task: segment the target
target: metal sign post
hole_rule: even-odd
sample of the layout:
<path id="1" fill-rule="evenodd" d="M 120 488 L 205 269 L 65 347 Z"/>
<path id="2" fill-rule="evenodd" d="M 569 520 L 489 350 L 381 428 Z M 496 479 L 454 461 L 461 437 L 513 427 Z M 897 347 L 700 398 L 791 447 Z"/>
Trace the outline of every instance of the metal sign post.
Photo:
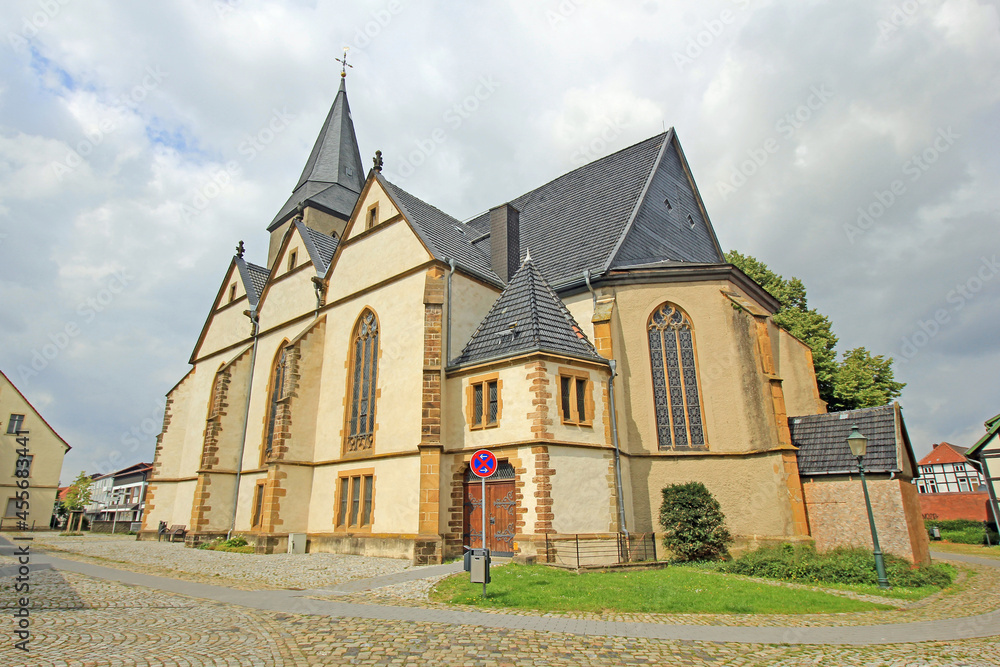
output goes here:
<path id="1" fill-rule="evenodd" d="M 495 455 L 488 450 L 478 450 L 473 455 L 471 465 L 472 472 L 481 479 L 481 533 L 484 567 L 481 578 L 483 586 L 483 597 L 486 598 L 486 586 L 490 579 L 489 572 L 490 558 L 486 538 L 487 514 L 487 505 L 485 479 L 496 472 L 498 465 Z M 473 568 L 474 577 L 477 569 Z"/>

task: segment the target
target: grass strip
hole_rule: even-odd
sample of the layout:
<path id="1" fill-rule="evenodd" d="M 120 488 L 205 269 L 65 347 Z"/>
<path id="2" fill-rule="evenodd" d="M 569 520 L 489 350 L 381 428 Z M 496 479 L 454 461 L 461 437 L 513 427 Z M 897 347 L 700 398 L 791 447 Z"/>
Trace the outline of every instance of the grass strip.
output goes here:
<path id="1" fill-rule="evenodd" d="M 737 577 L 719 576 L 680 566 L 647 570 L 576 572 L 535 565 L 511 564 L 493 569 L 486 599 L 482 597 L 482 584 L 471 584 L 465 572 L 443 579 L 431 593 L 431 600 L 493 608 L 515 608 L 545 611 L 580 611 L 603 612 L 752 614 L 793 614 L 857 612 L 893 608 L 889 606 L 840 597 L 822 592 L 762 584 Z"/>

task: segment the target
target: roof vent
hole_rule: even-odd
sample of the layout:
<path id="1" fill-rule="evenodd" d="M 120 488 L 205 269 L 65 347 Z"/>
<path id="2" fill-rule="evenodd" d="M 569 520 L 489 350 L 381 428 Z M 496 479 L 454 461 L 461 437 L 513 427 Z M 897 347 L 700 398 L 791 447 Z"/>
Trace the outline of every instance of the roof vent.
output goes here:
<path id="1" fill-rule="evenodd" d="M 692 216 L 689 214 L 687 217 L 688 222 L 691 229 L 695 229 L 695 221 L 694 221 Z"/>

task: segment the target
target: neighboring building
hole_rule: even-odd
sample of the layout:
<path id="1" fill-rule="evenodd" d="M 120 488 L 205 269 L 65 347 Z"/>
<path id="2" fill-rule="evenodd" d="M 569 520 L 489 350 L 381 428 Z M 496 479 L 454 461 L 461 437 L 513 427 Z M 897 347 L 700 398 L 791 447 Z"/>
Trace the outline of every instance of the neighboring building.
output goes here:
<path id="1" fill-rule="evenodd" d="M 900 408 L 898 403 L 879 407 L 792 418 L 790 424 L 793 443 L 798 447 L 799 468 L 811 530 L 817 549 L 822 551 L 840 545 L 872 547 L 871 533 L 857 461 L 845 441 L 855 424 L 868 439 L 867 452 L 862 461 L 881 548 L 919 563 L 929 563 L 929 541 L 922 519 L 917 491 L 912 482 L 917 467 Z"/>
<path id="2" fill-rule="evenodd" d="M 284 549 L 290 533 L 307 533 L 309 550 L 412 557 L 417 562 L 435 562 L 485 541 L 496 553 L 531 555 L 544 547 L 546 534 L 657 531 L 662 488 L 676 482 L 703 481 L 720 502 L 732 532 L 745 539 L 808 540 L 810 528 L 787 416 L 822 413 L 809 348 L 773 323 L 779 302 L 725 259 L 673 129 L 590 163 L 463 223 L 389 182 L 381 173 L 381 153 L 365 178 L 343 82 L 291 197 L 271 222 L 267 267 L 246 262 L 240 241 L 190 359 L 193 368 L 168 394 L 162 432 L 158 438 L 141 538 L 155 538 L 159 522 L 187 526 L 189 545 L 235 530 L 251 537 L 260 552 Z M 493 521 L 482 536 L 480 485 L 468 469 L 473 452 L 490 448 L 501 463 L 485 489 Z M 904 522 L 903 508 L 892 506 L 890 521 Z"/>
<path id="3" fill-rule="evenodd" d="M 3 505 L 3 514 L 0 518 L 0 527 L 5 530 L 28 529 L 45 529 L 49 526 L 56 497 L 64 457 L 70 447 L 51 427 L 5 375 L 0 371 L 0 460 L 0 501 Z M 28 493 L 27 517 L 17 515 L 25 509 L 19 496 L 26 489 Z M 23 490 L 17 483 L 27 480 L 28 488 Z M 26 456 L 22 455 L 26 447 Z"/>
<path id="4" fill-rule="evenodd" d="M 998 506 L 998 491 L 1000 491 L 1000 413 L 985 422 L 986 432 L 983 437 L 965 452 L 969 459 L 977 462 L 984 478 L 989 496 L 990 510 L 990 519 L 994 525 L 1000 527 L 1000 506 Z"/>
<path id="5" fill-rule="evenodd" d="M 968 449 L 945 442 L 933 445 L 932 451 L 918 462 L 920 476 L 914 480 L 918 490 L 923 518 L 928 519 L 950 520 L 954 519 L 987 520 L 989 496 L 983 485 L 984 479 L 973 463 L 968 460 L 966 453 Z"/>
<path id="6" fill-rule="evenodd" d="M 112 524 L 117 531 L 117 524 L 123 524 L 122 530 L 128 530 L 127 526 L 133 522 L 141 521 L 148 484 L 148 478 L 152 468 L 151 463 L 138 463 L 115 472 L 99 476 L 91 483 L 91 503 L 88 507 L 86 515 L 94 531 L 101 532 L 102 527 L 95 524 L 104 523 Z"/>

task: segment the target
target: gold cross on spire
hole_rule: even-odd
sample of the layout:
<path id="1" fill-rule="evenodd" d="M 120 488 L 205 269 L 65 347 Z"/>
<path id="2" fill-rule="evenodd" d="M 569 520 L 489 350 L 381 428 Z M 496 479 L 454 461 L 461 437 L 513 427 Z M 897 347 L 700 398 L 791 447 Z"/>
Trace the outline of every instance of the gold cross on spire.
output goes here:
<path id="1" fill-rule="evenodd" d="M 344 46 L 344 55 L 342 59 L 335 59 L 336 61 L 342 64 L 341 78 L 346 78 L 346 68 L 349 67 L 353 68 L 353 66 L 347 62 L 347 54 L 349 47 Z"/>

